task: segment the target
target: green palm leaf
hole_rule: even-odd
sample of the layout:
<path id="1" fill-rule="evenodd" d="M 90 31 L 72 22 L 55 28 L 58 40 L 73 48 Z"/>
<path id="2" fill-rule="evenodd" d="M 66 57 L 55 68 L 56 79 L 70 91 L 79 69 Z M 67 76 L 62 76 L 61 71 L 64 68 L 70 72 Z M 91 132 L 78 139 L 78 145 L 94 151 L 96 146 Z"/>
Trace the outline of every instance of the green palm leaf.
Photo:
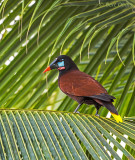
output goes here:
<path id="1" fill-rule="evenodd" d="M 129 146 L 130 149 L 135 149 L 135 143 L 129 140 L 133 139 L 135 135 L 135 127 L 133 127 L 134 122 L 134 118 L 129 120 L 125 119 L 123 123 L 117 123 L 110 119 L 101 118 L 93 116 L 93 117 L 88 115 L 67 113 L 53 112 L 42 111 L 34 110 L 36 111 L 16 110 L 6 110 L 8 111 L 0 110 L 0 131 L 1 129 L 0 136 L 1 159 L 57 159 L 100 159 L 100 157 L 103 159 L 113 159 L 110 157 L 120 160 L 120 156 L 112 147 L 108 142 L 109 139 L 112 144 L 122 151 L 123 155 L 130 159 L 134 159 L 132 155 L 114 138 L 109 134 L 112 134 Z M 127 135 L 129 139 L 123 137 L 123 135 Z"/>

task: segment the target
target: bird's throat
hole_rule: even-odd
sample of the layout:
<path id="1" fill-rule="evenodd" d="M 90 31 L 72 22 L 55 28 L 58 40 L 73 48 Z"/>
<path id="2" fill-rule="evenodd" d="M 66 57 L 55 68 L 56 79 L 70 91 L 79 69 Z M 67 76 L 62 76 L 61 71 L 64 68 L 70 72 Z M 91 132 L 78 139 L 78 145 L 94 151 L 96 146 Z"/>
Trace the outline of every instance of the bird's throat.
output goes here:
<path id="1" fill-rule="evenodd" d="M 64 67 L 59 67 L 58 70 L 64 70 L 66 68 Z"/>

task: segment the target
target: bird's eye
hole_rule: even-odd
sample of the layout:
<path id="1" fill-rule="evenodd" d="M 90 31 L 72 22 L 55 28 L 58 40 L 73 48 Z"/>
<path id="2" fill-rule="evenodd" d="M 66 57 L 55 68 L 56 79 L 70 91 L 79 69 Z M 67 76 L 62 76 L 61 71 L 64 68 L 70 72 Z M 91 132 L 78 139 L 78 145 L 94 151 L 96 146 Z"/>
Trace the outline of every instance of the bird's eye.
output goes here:
<path id="1" fill-rule="evenodd" d="M 64 61 L 64 59 L 59 59 L 59 63 L 60 62 Z"/>
<path id="2" fill-rule="evenodd" d="M 64 67 L 64 60 L 63 59 L 59 59 L 59 61 L 57 63 L 59 67 Z"/>

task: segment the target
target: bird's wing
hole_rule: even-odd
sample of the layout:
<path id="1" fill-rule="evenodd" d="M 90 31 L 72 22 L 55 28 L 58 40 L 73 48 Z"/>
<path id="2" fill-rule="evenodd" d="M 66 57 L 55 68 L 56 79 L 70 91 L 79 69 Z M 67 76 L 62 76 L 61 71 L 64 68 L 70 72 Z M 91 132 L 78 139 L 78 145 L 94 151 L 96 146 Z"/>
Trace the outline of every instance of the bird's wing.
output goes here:
<path id="1" fill-rule="evenodd" d="M 68 72 L 60 77 L 59 80 L 59 86 L 61 90 L 65 93 L 76 96 L 84 96 L 88 97 L 102 94 L 107 94 L 107 92 L 103 86 L 99 84 L 96 80 L 87 74 L 83 72 L 81 72 L 78 70 L 75 70 Z"/>

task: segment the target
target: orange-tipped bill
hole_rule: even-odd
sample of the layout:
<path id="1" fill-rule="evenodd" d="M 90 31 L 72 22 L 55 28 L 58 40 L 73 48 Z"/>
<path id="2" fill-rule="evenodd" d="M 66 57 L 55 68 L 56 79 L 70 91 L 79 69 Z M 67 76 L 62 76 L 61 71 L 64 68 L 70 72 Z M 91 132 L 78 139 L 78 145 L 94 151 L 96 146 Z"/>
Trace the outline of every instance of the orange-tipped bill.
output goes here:
<path id="1" fill-rule="evenodd" d="M 51 70 L 50 66 L 49 66 L 44 70 L 43 74 L 44 73 Z"/>

